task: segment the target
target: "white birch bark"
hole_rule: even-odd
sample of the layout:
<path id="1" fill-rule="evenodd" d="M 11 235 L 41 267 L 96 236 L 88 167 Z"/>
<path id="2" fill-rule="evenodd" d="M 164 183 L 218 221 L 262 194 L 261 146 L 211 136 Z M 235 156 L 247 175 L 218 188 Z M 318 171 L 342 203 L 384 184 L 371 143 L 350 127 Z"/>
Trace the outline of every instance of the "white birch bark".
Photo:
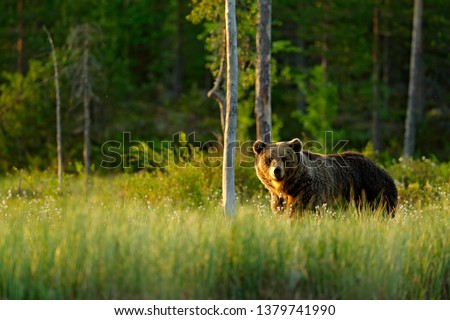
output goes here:
<path id="1" fill-rule="evenodd" d="M 237 44 L 237 30 L 236 19 L 235 0 L 226 0 L 225 8 L 226 20 L 226 37 L 227 59 L 227 83 L 226 106 L 226 116 L 224 138 L 224 151 L 223 164 L 222 183 L 224 210 L 228 216 L 233 217 L 235 213 L 236 207 L 235 180 L 234 174 L 235 156 L 236 136 L 238 92 L 238 67 Z"/>

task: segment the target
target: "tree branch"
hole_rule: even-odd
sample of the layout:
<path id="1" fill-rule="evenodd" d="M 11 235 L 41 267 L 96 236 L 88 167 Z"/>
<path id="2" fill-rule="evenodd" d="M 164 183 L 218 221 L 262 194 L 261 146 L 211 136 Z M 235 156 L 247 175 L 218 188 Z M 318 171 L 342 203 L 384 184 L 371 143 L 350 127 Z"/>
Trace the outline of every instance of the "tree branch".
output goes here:
<path id="1" fill-rule="evenodd" d="M 224 28 L 223 45 L 222 52 L 219 70 L 212 89 L 207 93 L 207 96 L 216 100 L 219 105 L 220 111 L 221 123 L 222 129 L 222 133 L 224 132 L 225 128 L 226 108 L 225 97 L 220 88 L 222 80 L 225 67 L 226 59 L 226 34 Z"/>

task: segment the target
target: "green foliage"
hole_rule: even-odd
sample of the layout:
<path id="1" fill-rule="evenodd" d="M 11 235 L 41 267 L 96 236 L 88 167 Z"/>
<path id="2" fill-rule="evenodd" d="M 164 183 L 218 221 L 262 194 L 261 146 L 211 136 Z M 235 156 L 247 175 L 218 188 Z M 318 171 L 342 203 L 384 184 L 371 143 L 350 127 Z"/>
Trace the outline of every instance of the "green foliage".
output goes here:
<path id="1" fill-rule="evenodd" d="M 165 150 L 159 153 L 154 151 L 146 142 L 142 141 L 137 141 L 137 143 L 129 147 L 128 150 L 123 149 L 121 153 L 124 157 L 123 158 L 123 167 L 124 171 L 130 173 L 135 172 L 139 170 L 143 170 L 152 171 L 157 168 L 165 166 L 169 160 L 168 157 L 165 160 L 164 155 L 166 154 Z"/>
<path id="2" fill-rule="evenodd" d="M 256 33 L 255 24 L 257 13 L 256 2 L 248 0 L 243 0 L 236 3 L 236 12 L 238 24 L 238 43 L 239 77 L 238 100 L 239 102 L 237 130 L 239 140 L 244 141 L 253 137 L 254 135 L 251 131 L 254 127 L 254 111 L 255 97 L 254 93 L 255 75 L 255 52 L 256 48 L 255 41 L 255 35 Z M 224 6 L 222 2 L 207 0 L 192 0 L 192 9 L 188 17 L 190 21 L 196 24 L 202 23 L 204 30 L 200 38 L 205 41 L 205 47 L 209 54 L 207 66 L 215 78 L 218 72 L 224 48 Z"/>
<path id="3" fill-rule="evenodd" d="M 450 164 L 424 158 L 416 161 L 390 160 L 401 149 L 405 111 L 412 10 L 411 0 L 381 2 L 382 58 L 387 79 L 382 88 L 386 104 L 381 113 L 386 150 L 378 156 L 395 179 L 399 189 L 399 205 L 395 220 L 366 212 L 357 213 L 353 207 L 333 210 L 325 207 L 296 221 L 272 215 L 268 196 L 251 167 L 236 167 L 236 187 L 240 211 L 233 222 L 220 215 L 221 181 L 220 157 L 206 158 L 208 150 L 199 151 L 184 133 L 173 149 L 139 142 L 160 141 L 178 132 L 194 132 L 204 141 L 221 129 L 216 105 L 204 97 L 217 73 L 222 51 L 223 1 L 208 0 L 174 1 L 135 0 L 63 1 L 50 0 L 38 6 L 26 6 L 23 17 L 24 71 L 18 74 L 17 61 L 18 26 L 21 19 L 14 1 L 1 1 L 0 90 L 0 235 L 0 299 L 118 299 L 165 298 L 230 299 L 234 298 L 323 299 L 448 299 L 449 250 Z M 325 130 L 333 129 L 351 140 L 352 148 L 364 148 L 367 156 L 375 157 L 370 146 L 372 47 L 372 21 L 373 3 L 355 0 L 315 1 L 282 0 L 273 2 L 272 73 L 273 139 L 291 139 L 305 131 L 310 138 L 321 139 Z M 102 45 L 95 46 L 97 62 L 105 75 L 97 80 L 97 99 L 93 109 L 93 156 L 97 165 L 103 159 L 100 146 L 107 140 L 120 140 L 123 132 L 131 132 L 137 142 L 123 158 L 126 174 L 103 168 L 94 174 L 89 195 L 83 191 L 81 117 L 71 101 L 71 53 L 64 44 L 72 27 L 95 22 L 102 31 Z M 425 104 L 418 130 L 418 152 L 448 160 L 448 131 L 449 43 L 447 1 L 430 0 L 425 14 L 424 45 Z M 253 123 L 256 1 L 241 0 L 237 7 L 240 79 L 239 98 L 239 139 L 253 138 Z M 53 168 L 56 154 L 54 92 L 48 43 L 40 27 L 45 22 L 54 38 L 61 70 L 64 157 L 65 161 L 64 193 L 57 194 L 57 181 Z M 173 93 L 178 63 L 182 88 L 178 97 Z M 317 66 L 326 60 L 326 70 Z"/>
<path id="4" fill-rule="evenodd" d="M 54 118 L 54 112 L 49 103 L 54 94 L 50 89 L 48 83 L 50 79 L 52 70 L 50 64 L 32 60 L 29 65 L 29 69 L 26 75 L 4 72 L 2 75 L 3 81 L 0 87 L 0 105 L 5 113 L 0 116 L 0 147 L 2 151 L 2 156 L 0 160 L 0 171 L 9 169 L 12 164 L 19 167 L 29 164 L 34 167 L 44 169 L 50 161 L 50 156 L 54 154 L 49 147 L 53 137 L 53 131 L 47 130 L 49 125 L 48 118 Z M 54 124 L 49 128 L 55 128 Z"/>
<path id="5" fill-rule="evenodd" d="M 440 163 L 422 156 L 422 159 L 414 160 L 405 160 L 401 158 L 389 166 L 392 173 L 400 182 L 406 186 L 410 183 L 417 183 L 421 188 L 430 183 L 437 185 L 444 185 L 450 181 L 450 166 L 446 163 Z"/>
<path id="6" fill-rule="evenodd" d="M 307 112 L 304 114 L 298 111 L 293 111 L 293 116 L 297 117 L 312 138 L 324 144 L 325 131 L 333 131 L 332 124 L 337 112 L 337 87 L 327 79 L 325 71 L 322 66 L 315 66 L 306 78 L 300 76 L 298 83 L 299 89 L 304 93 L 307 105 Z"/>
<path id="7" fill-rule="evenodd" d="M 273 114 L 272 117 L 272 140 L 275 141 L 280 141 L 281 139 L 281 133 L 283 126 L 283 122 L 281 118 L 276 114 Z"/>
<path id="8" fill-rule="evenodd" d="M 164 149 L 160 152 L 155 152 L 142 143 L 132 148 L 138 152 L 132 151 L 125 162 L 126 172 L 132 172 L 138 170 L 139 174 L 130 174 L 126 176 L 124 190 L 130 190 L 129 197 L 134 193 L 145 197 L 150 205 L 159 206 L 161 202 L 180 205 L 192 208 L 205 207 L 214 209 L 221 200 L 222 172 L 221 157 L 214 153 L 203 152 L 187 142 L 181 143 L 173 149 Z M 262 186 L 256 176 L 252 163 L 245 166 L 238 165 L 243 158 L 238 154 L 237 161 L 236 180 L 237 197 L 243 205 L 258 195 L 264 194 Z M 140 191 L 135 190 L 134 185 L 141 185 Z"/>
<path id="9" fill-rule="evenodd" d="M 0 298 L 8 299 L 449 299 L 445 278 L 450 270 L 448 225 L 449 221 L 450 191 L 448 182 L 441 186 L 439 199 L 425 188 L 424 196 L 427 202 L 413 205 L 410 198 L 402 198 L 395 220 L 365 212 L 357 214 L 354 208 L 335 211 L 325 209 L 320 216 L 311 214 L 299 220 L 293 220 L 273 215 L 270 211 L 269 200 L 256 193 L 245 200 L 233 222 L 221 215 L 219 207 L 220 169 L 188 168 L 168 168 L 167 172 L 99 177 L 94 175 L 90 194 L 82 194 L 83 180 L 77 177 L 65 176 L 66 192 L 62 195 L 57 195 L 57 180 L 51 173 L 19 172 L 0 180 L 0 284 Z M 253 169 L 238 169 L 239 186 L 249 185 L 248 177 L 255 176 Z M 440 164 L 448 169 L 450 164 Z"/>
<path id="10" fill-rule="evenodd" d="M 62 121 L 65 169 L 75 173 L 75 163 L 81 160 L 82 150 L 81 115 L 71 101 L 71 81 L 74 77 L 74 69 L 68 68 L 72 54 L 65 44 L 71 29 L 82 24 L 97 25 L 102 32 L 101 41 L 95 47 L 97 63 L 103 67 L 95 85 L 96 98 L 92 111 L 92 157 L 97 166 L 102 160 L 100 148 L 104 142 L 121 136 L 124 131 L 131 132 L 139 140 L 165 141 L 177 131 L 195 132 L 200 140 L 209 140 L 220 131 L 219 113 L 215 102 L 205 97 L 218 71 L 223 48 L 224 5 L 222 1 L 208 0 L 174 1 L 134 0 L 65 1 L 50 0 L 39 6 L 25 6 L 23 15 L 18 14 L 15 1 L 0 2 L 1 21 L 0 68 L 6 74 L 0 78 L 0 149 L 0 170 L 3 174 L 15 166 L 21 168 L 51 168 L 55 166 L 54 93 L 48 43 L 41 26 L 45 24 L 52 34 L 57 51 L 61 74 Z M 352 148 L 361 150 L 370 140 L 372 95 L 373 2 L 352 0 L 322 1 L 281 0 L 272 3 L 272 96 L 273 122 L 276 140 L 284 140 L 296 137 L 316 139 L 323 137 L 323 131 L 332 128 L 341 138 L 350 140 Z M 449 58 L 450 33 L 441 31 L 449 29 L 450 19 L 446 14 L 447 2 L 440 0 L 430 0 L 424 14 L 423 72 L 424 76 L 424 108 L 420 112 L 417 131 L 417 154 L 448 161 L 450 143 L 440 137 L 449 135 Z M 381 119 L 383 149 L 380 158 L 386 164 L 402 150 L 409 67 L 408 62 L 411 33 L 412 1 L 377 1 L 380 11 L 380 58 L 383 83 L 379 84 L 383 95 Z M 238 136 L 244 140 L 254 138 L 254 86 L 256 2 L 252 0 L 237 0 L 239 61 L 240 74 Z M 18 69 L 18 36 L 23 40 L 23 67 Z M 318 71 L 318 65 L 326 65 L 326 71 Z M 23 25 L 23 34 L 18 33 L 19 25 Z"/>

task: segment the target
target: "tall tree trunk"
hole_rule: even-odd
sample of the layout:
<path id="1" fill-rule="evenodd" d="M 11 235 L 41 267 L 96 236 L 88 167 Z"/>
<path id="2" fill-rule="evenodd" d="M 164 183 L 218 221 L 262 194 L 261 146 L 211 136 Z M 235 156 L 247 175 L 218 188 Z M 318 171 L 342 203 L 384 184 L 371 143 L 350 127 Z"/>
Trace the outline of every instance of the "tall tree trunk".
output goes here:
<path id="1" fill-rule="evenodd" d="M 422 61 L 419 66 L 418 75 L 418 81 L 416 97 L 417 101 L 416 120 L 416 125 L 420 125 L 423 119 L 423 118 L 425 111 L 425 82 L 424 71 L 422 65 Z"/>
<path id="2" fill-rule="evenodd" d="M 328 46 L 329 36 L 329 24 L 330 4 L 330 0 L 322 0 L 323 13 L 322 28 L 321 52 L 321 65 L 325 73 L 325 75 L 327 75 L 328 63 L 328 50 L 329 44 Z"/>
<path id="3" fill-rule="evenodd" d="M 18 0 L 17 5 L 17 10 L 19 22 L 18 23 L 18 29 L 17 50 L 17 72 L 21 74 L 24 74 L 25 70 L 24 69 L 24 16 L 25 4 L 25 0 Z"/>
<path id="4" fill-rule="evenodd" d="M 86 44 L 84 49 L 83 56 L 83 97 L 84 119 L 84 147 L 83 151 L 85 171 L 86 186 L 88 187 L 89 183 L 89 177 L 91 173 L 90 162 L 90 153 L 91 155 L 90 140 L 91 123 L 90 112 L 90 104 L 91 94 L 90 89 L 88 64 L 89 54 L 88 44 Z"/>
<path id="5" fill-rule="evenodd" d="M 86 190 L 89 189 L 91 170 L 91 102 L 95 97 L 93 93 L 93 79 L 96 75 L 96 71 L 99 70 L 99 65 L 95 58 L 94 50 L 94 46 L 98 45 L 98 40 L 101 33 L 99 29 L 86 23 L 73 28 L 69 37 L 69 48 L 76 53 L 76 60 L 73 65 L 74 69 L 75 79 L 73 82 L 73 88 L 76 99 L 82 103 L 83 107 L 83 118 L 84 122 L 83 127 L 84 140 L 83 155 L 85 176 Z"/>
<path id="6" fill-rule="evenodd" d="M 179 97 L 182 89 L 182 68 L 183 64 L 182 45 L 183 34 L 182 33 L 182 23 L 184 19 L 183 12 L 183 4 L 181 0 L 176 0 L 176 24 L 175 47 L 175 58 L 173 71 L 172 78 L 173 96 L 176 100 Z"/>
<path id="7" fill-rule="evenodd" d="M 60 96 L 59 77 L 59 73 L 56 55 L 54 44 L 50 33 L 44 25 L 44 29 L 46 33 L 51 47 L 54 69 L 56 101 L 56 125 L 57 131 L 56 135 L 57 147 L 58 169 L 58 192 L 62 192 L 63 161 L 62 160 L 62 146 L 61 123 L 61 101 Z"/>
<path id="8" fill-rule="evenodd" d="M 372 63 L 372 83 L 373 99 L 372 122 L 372 139 L 374 151 L 377 153 L 381 150 L 381 141 L 380 118 L 380 74 L 380 37 L 379 18 L 380 14 L 378 1 L 375 1 L 373 12 L 373 40 Z"/>
<path id="9" fill-rule="evenodd" d="M 384 13 L 382 16 L 382 21 L 384 26 L 383 35 L 383 69 L 382 75 L 383 91 L 383 108 L 388 109 L 390 102 L 389 82 L 390 76 L 390 66 L 389 49 L 390 43 L 391 29 L 390 21 L 392 16 L 391 11 L 390 4 L 390 0 L 385 0 L 385 8 Z"/>
<path id="10" fill-rule="evenodd" d="M 422 27 L 423 5 L 422 0 L 414 0 L 414 11 L 413 26 L 411 50 L 410 71 L 408 94 L 407 116 L 405 126 L 404 149 L 404 154 L 405 158 L 409 158 L 413 156 L 415 148 L 416 115 L 418 108 L 418 99 L 417 94 L 419 91 L 419 76 L 421 64 Z"/>
<path id="11" fill-rule="evenodd" d="M 211 98 L 215 99 L 219 106 L 220 110 L 220 114 L 222 133 L 223 135 L 225 132 L 226 112 L 226 103 L 225 98 L 220 88 L 227 58 L 226 55 L 227 47 L 226 49 L 227 44 L 226 39 L 227 39 L 226 32 L 226 26 L 223 30 L 223 36 L 222 51 L 220 65 L 218 73 L 215 80 L 213 88 L 208 92 L 207 96 Z"/>
<path id="12" fill-rule="evenodd" d="M 222 180 L 223 200 L 225 213 L 231 217 L 235 215 L 236 200 L 235 189 L 234 168 L 235 156 L 236 138 L 238 91 L 238 67 L 237 44 L 237 32 L 235 0 L 226 0 L 225 6 L 226 24 L 226 37 L 227 59 L 227 73 L 226 116 L 224 140 L 224 148 L 223 167 Z"/>
<path id="13" fill-rule="evenodd" d="M 271 79 L 270 75 L 271 63 L 271 0 L 258 0 L 258 17 L 256 39 L 256 49 L 257 53 L 256 64 L 256 81 L 255 85 L 256 97 L 255 106 L 256 132 L 257 140 L 261 140 L 267 143 L 271 143 L 271 131 L 272 127 L 271 114 L 271 89 L 270 85 Z"/>

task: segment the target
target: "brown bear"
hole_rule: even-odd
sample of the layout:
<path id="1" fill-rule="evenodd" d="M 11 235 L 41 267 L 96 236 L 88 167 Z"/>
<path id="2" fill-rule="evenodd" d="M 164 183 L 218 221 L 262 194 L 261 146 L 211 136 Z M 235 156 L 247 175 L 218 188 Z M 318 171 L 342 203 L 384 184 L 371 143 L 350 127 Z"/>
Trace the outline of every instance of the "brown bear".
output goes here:
<path id="1" fill-rule="evenodd" d="M 262 141 L 256 141 L 253 146 L 255 156 L 255 166 L 258 177 L 271 194 L 271 209 L 276 213 L 288 212 L 291 217 L 296 210 L 313 209 L 324 204 L 332 204 L 338 202 L 346 205 L 354 199 L 357 208 L 362 208 L 365 200 L 373 210 L 381 206 L 390 214 L 394 216 L 397 200 L 397 190 L 393 179 L 387 172 L 359 153 L 350 152 L 328 155 L 322 155 L 303 150 L 301 141 L 296 138 L 291 141 L 268 144 Z"/>

